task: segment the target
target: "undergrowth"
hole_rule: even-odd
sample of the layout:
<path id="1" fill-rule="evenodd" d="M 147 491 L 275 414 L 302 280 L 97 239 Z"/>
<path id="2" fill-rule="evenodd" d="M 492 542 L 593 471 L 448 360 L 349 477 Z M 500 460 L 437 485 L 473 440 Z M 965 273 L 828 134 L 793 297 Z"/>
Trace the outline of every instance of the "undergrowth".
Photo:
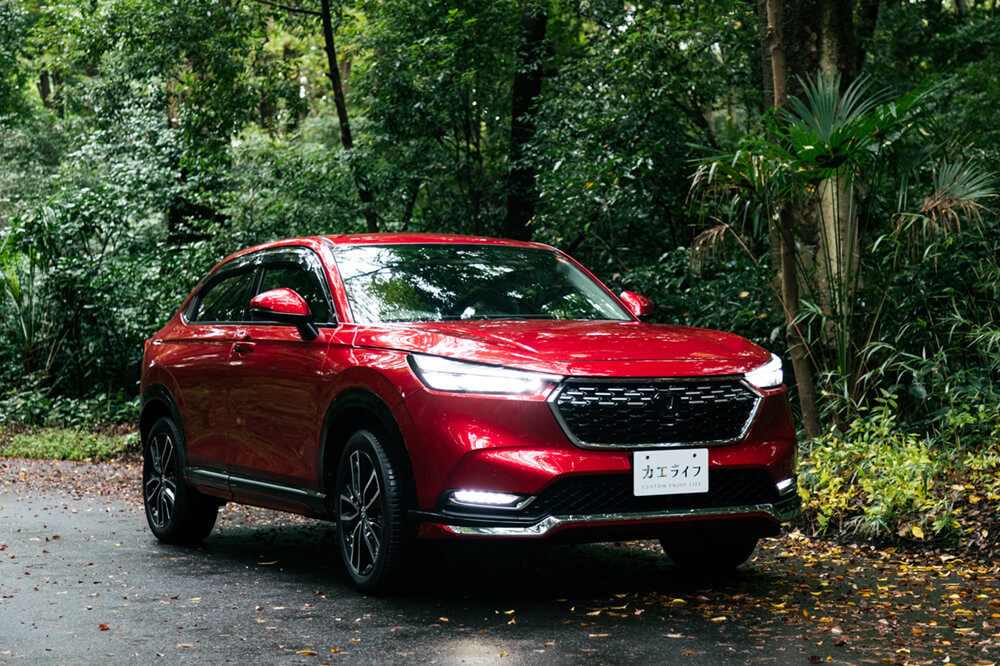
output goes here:
<path id="1" fill-rule="evenodd" d="M 138 433 L 121 434 L 107 433 L 65 428 L 42 428 L 12 434 L 7 437 L 0 437 L 0 456 L 53 459 L 60 460 L 95 461 L 109 460 L 138 447 Z"/>
<path id="2" fill-rule="evenodd" d="M 893 394 L 884 394 L 873 408 L 864 411 L 842 432 L 834 428 L 817 439 L 803 441 L 799 477 L 805 515 L 819 533 L 839 532 L 871 538 L 952 539 L 981 528 L 976 522 L 984 518 L 1000 520 L 1000 477 L 1000 424 L 975 447 L 956 446 L 953 438 L 944 435 L 915 432 L 898 423 L 896 399 Z M 943 421 L 962 421 L 951 415 L 942 415 Z"/>

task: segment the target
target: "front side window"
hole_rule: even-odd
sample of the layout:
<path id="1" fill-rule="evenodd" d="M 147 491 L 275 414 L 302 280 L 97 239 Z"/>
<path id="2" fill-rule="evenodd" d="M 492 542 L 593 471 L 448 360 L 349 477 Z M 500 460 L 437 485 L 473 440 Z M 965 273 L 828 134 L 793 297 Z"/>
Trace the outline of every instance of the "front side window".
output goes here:
<path id="1" fill-rule="evenodd" d="M 326 278 L 321 276 L 320 260 L 309 250 L 304 251 L 281 251 L 266 256 L 264 263 L 264 272 L 258 293 L 278 288 L 288 288 L 294 290 L 305 300 L 316 323 L 332 323 L 334 319 L 324 282 Z"/>
<path id="2" fill-rule="evenodd" d="M 199 322 L 237 322 L 248 321 L 247 309 L 251 291 L 256 273 L 251 266 L 209 281 L 198 296 L 198 301 L 190 319 Z"/>
<path id="3" fill-rule="evenodd" d="M 448 244 L 394 244 L 363 246 L 339 246 L 334 253 L 356 323 L 369 323 L 493 319 L 540 319 L 629 321 L 630 317 L 606 291 L 560 254 L 548 250 L 507 246 Z"/>

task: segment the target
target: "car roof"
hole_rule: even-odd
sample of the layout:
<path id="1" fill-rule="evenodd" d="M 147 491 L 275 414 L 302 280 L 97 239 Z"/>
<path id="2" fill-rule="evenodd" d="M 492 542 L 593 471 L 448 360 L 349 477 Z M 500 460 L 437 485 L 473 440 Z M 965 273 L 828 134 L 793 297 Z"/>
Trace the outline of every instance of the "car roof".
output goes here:
<path id="1" fill-rule="evenodd" d="M 471 235 L 427 233 L 370 233 L 366 234 L 354 234 L 296 237 L 273 241 L 239 250 L 219 261 L 208 274 L 213 273 L 223 265 L 236 258 L 263 250 L 294 246 L 305 246 L 318 250 L 324 244 L 335 246 L 399 244 L 473 244 L 507 246 L 554 250 L 551 246 L 539 243 Z"/>
<path id="2" fill-rule="evenodd" d="M 472 235 L 431 233 L 379 233 L 321 236 L 326 240 L 335 245 L 412 244 L 481 244 L 514 246 L 553 249 L 546 245 L 532 242 Z"/>

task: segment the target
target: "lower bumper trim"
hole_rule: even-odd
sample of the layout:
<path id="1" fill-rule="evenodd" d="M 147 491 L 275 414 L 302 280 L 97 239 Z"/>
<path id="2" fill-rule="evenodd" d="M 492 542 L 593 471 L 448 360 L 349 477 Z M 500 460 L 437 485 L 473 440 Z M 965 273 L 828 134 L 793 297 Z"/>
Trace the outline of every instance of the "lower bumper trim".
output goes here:
<path id="1" fill-rule="evenodd" d="M 654 520 L 714 519 L 736 518 L 741 516 L 766 515 L 779 523 L 792 519 L 801 513 L 800 502 L 793 503 L 748 505 L 744 506 L 707 508 L 639 513 L 619 513 L 576 515 L 548 516 L 533 524 L 525 526 L 440 525 L 446 530 L 456 535 L 464 536 L 540 538 L 566 526 L 584 526 L 589 523 L 599 524 L 614 523 L 624 525 Z"/>

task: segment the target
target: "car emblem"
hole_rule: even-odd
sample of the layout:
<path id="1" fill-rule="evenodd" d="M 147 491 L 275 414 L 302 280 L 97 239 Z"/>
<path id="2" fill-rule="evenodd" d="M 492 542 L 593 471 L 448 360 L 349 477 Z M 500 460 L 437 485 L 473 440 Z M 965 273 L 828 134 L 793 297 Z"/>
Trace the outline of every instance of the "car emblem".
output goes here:
<path id="1" fill-rule="evenodd" d="M 659 415 L 666 418 L 672 417 L 676 417 L 677 413 L 677 401 L 675 396 L 666 392 L 659 392 L 654 401 L 654 407 Z"/>

